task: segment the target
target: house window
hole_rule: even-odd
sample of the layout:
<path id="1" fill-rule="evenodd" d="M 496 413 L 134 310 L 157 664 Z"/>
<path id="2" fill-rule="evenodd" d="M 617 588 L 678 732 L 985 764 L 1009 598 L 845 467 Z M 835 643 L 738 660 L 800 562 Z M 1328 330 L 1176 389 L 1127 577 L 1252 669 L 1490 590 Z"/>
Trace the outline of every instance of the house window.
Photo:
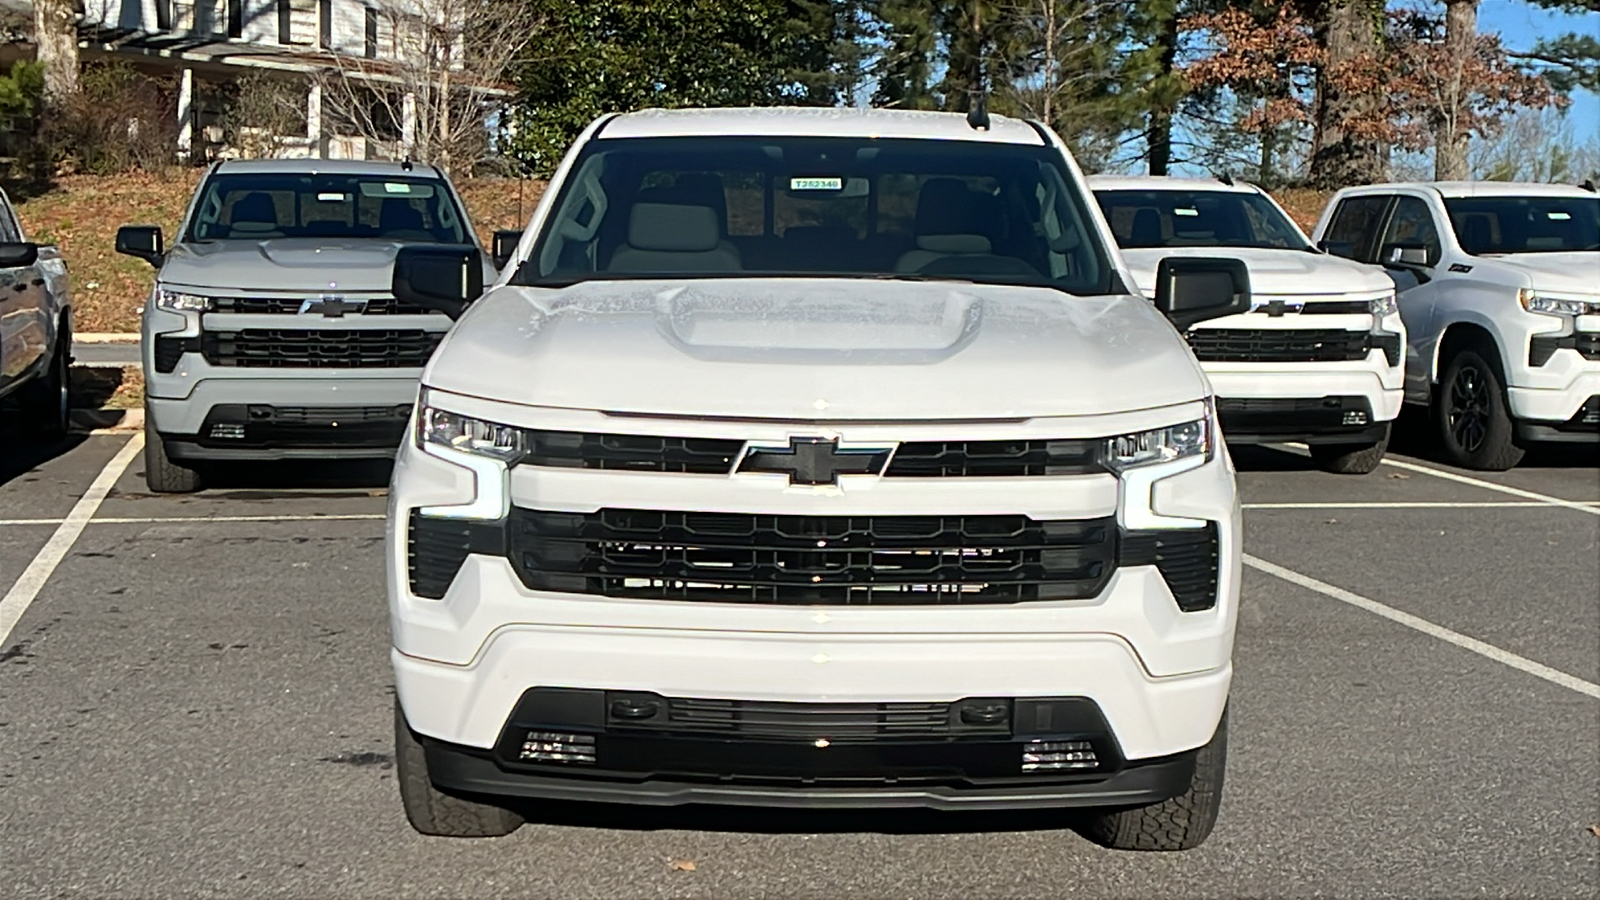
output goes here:
<path id="1" fill-rule="evenodd" d="M 222 4 L 227 0 L 173 0 L 171 7 L 171 30 L 203 36 L 222 34 L 229 23 L 224 21 L 225 15 L 231 14 L 231 10 L 224 10 Z"/>
<path id="2" fill-rule="evenodd" d="M 373 6 L 364 6 L 364 57 L 372 60 L 377 57 L 378 35 L 378 12 Z"/>
<path id="3" fill-rule="evenodd" d="M 332 48 L 333 25 L 332 18 L 332 0 L 318 0 L 319 37 L 320 35 L 319 45 L 322 49 L 327 50 Z"/>
<path id="4" fill-rule="evenodd" d="M 278 28 L 278 43 L 288 45 L 314 45 L 318 43 L 319 18 L 318 0 L 277 0 Z"/>
<path id="5" fill-rule="evenodd" d="M 371 6 L 365 6 L 365 35 L 364 56 L 369 59 L 384 58 L 393 58 L 396 54 L 395 15 Z"/>
<path id="6" fill-rule="evenodd" d="M 242 37 L 243 15 L 243 6 L 244 0 L 227 0 L 227 37 L 237 39 Z"/>

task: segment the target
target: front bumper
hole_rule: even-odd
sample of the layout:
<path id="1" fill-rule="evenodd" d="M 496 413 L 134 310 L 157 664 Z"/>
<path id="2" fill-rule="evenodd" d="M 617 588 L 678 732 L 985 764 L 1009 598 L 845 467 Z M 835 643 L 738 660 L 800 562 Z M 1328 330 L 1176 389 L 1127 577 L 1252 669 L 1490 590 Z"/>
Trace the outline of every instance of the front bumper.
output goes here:
<path id="1" fill-rule="evenodd" d="M 1402 367 L 1389 367 L 1382 353 L 1374 351 L 1365 362 L 1351 363 L 1202 363 L 1216 391 L 1223 435 L 1232 444 L 1246 444 L 1297 440 L 1318 443 L 1359 443 L 1380 441 L 1389 422 L 1398 417 L 1404 398 Z"/>
<path id="2" fill-rule="evenodd" d="M 520 770 L 502 764 L 491 752 L 424 739 L 430 777 L 439 788 L 460 793 L 513 797 L 662 806 L 710 804 L 800 808 L 914 807 L 951 810 L 1134 806 L 1160 802 L 1186 792 L 1193 778 L 1197 750 L 1127 765 L 1111 773 L 1069 778 L 1002 778 L 958 780 L 947 783 L 907 783 L 889 776 L 861 779 L 854 784 L 820 785 L 796 777 L 776 782 L 732 783 L 723 779 L 603 774 L 578 777 L 540 773 L 531 768 Z M 799 756 L 838 756 L 841 749 L 882 761 L 877 748 L 754 745 L 739 748 L 747 758 L 761 758 L 775 748 Z M 649 754 L 651 748 L 644 744 L 635 751 Z"/>
<path id="3" fill-rule="evenodd" d="M 316 377 L 213 378 L 197 382 L 183 399 L 147 396 L 147 416 L 173 458 L 227 460 L 306 458 L 392 458 L 403 436 L 415 400 L 420 372 L 385 373 L 387 378 L 347 378 L 321 373 Z"/>

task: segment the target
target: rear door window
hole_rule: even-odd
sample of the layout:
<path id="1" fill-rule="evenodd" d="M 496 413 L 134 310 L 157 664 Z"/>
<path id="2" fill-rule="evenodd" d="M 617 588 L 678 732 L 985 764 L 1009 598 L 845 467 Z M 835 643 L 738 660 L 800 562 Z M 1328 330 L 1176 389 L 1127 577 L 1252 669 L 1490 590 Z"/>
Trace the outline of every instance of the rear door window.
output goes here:
<path id="1" fill-rule="evenodd" d="M 1322 239 L 1327 250 L 1331 254 L 1367 262 L 1374 262 L 1376 249 L 1374 245 L 1384 211 L 1392 198 L 1386 195 L 1372 195 L 1347 198 L 1340 202 Z"/>

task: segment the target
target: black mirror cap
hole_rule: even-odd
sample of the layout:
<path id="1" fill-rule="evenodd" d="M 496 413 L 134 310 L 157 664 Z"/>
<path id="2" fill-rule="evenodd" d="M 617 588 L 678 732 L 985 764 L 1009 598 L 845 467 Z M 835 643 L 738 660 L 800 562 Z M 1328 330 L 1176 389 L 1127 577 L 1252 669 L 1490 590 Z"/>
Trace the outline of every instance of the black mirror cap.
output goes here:
<path id="1" fill-rule="evenodd" d="M 1347 241 L 1333 241 L 1324 239 L 1317 242 L 1317 248 L 1327 254 L 1349 259 L 1354 259 L 1356 252 L 1355 243 Z"/>
<path id="2" fill-rule="evenodd" d="M 1202 321 L 1249 311 L 1252 303 L 1248 268 L 1242 260 L 1232 258 L 1170 257 L 1161 260 L 1158 266 L 1154 301 L 1157 308 L 1182 332 Z"/>
<path id="3" fill-rule="evenodd" d="M 39 244 L 32 243 L 8 242 L 10 243 L 0 243 L 0 268 L 17 268 L 31 266 L 37 262 L 39 254 Z"/>
<path id="4" fill-rule="evenodd" d="M 523 234 L 522 229 L 504 229 L 495 231 L 493 238 L 492 252 L 494 265 L 497 270 L 503 270 L 515 254 Z"/>
<path id="5" fill-rule="evenodd" d="M 474 245 L 415 245 L 399 248 L 395 262 L 391 290 L 397 300 L 446 314 L 453 319 L 459 318 L 470 303 L 483 293 L 484 277 L 481 251 Z"/>
<path id="6" fill-rule="evenodd" d="M 163 234 L 160 227 L 148 225 L 128 225 L 118 228 L 115 240 L 115 248 L 116 252 L 145 260 L 154 266 L 159 267 L 165 255 Z"/>

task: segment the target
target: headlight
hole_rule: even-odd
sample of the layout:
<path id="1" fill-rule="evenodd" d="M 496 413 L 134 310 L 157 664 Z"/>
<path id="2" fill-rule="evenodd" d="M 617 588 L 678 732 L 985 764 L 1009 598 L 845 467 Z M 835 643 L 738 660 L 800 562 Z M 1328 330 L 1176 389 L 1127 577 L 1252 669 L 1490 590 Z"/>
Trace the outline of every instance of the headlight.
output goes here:
<path id="1" fill-rule="evenodd" d="M 1592 312 L 1600 312 L 1600 301 L 1591 301 L 1575 298 L 1561 298 L 1540 294 L 1533 290 L 1524 288 L 1519 290 L 1518 299 L 1523 308 L 1531 312 L 1567 316 L 1577 316 Z"/>
<path id="2" fill-rule="evenodd" d="M 423 405 L 419 413 L 417 438 L 419 446 L 436 445 L 510 464 L 525 454 L 525 441 L 523 432 L 517 428 L 477 419 Z"/>
<path id="3" fill-rule="evenodd" d="M 1131 468 L 1192 457 L 1209 457 L 1211 449 L 1211 426 L 1209 417 L 1173 426 L 1111 438 L 1106 441 L 1102 451 L 1103 459 L 1107 467 L 1116 473 Z"/>
<path id="4" fill-rule="evenodd" d="M 1372 316 L 1379 319 L 1397 312 L 1398 308 L 1397 300 L 1395 292 L 1391 292 L 1383 296 L 1369 301 L 1369 310 Z"/>
<path id="5" fill-rule="evenodd" d="M 157 288 L 155 303 L 159 309 L 177 312 L 184 312 L 189 311 L 202 312 L 212 309 L 212 298 L 206 296 L 170 290 L 165 288 Z"/>

